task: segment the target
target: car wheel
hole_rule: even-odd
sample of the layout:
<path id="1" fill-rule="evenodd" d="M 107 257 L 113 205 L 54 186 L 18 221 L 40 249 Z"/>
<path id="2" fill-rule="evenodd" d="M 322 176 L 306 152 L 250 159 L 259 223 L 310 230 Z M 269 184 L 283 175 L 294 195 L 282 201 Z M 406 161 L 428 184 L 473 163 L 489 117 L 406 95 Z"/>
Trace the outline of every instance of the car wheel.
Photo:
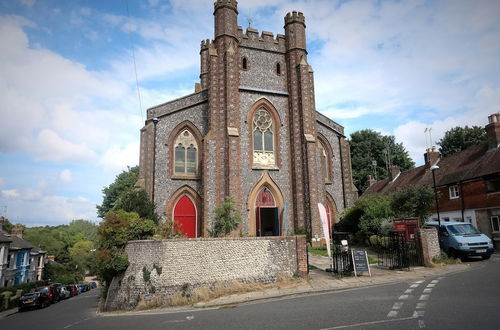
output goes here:
<path id="1" fill-rule="evenodd" d="M 485 255 L 482 255 L 482 259 L 485 260 L 486 260 L 490 259 L 491 255 L 489 254 Z"/>

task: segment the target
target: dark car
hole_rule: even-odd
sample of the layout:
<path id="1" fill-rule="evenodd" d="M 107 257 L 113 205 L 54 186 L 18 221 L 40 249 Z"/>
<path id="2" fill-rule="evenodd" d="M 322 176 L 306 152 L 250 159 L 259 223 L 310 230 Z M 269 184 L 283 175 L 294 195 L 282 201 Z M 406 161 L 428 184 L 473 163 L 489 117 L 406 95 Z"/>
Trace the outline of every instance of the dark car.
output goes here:
<path id="1" fill-rule="evenodd" d="M 55 286 L 43 286 L 42 287 L 38 287 L 35 291 L 47 295 L 47 296 L 49 299 L 50 303 L 54 303 L 58 301 L 59 300 L 59 296 Z"/>
<path id="2" fill-rule="evenodd" d="M 71 285 L 67 285 L 66 287 L 70 292 L 70 296 L 73 297 L 79 294 L 79 290 L 76 285 L 72 284 Z"/>
<path id="3" fill-rule="evenodd" d="M 91 282 L 89 282 L 89 288 L 92 289 L 97 288 L 97 283 L 93 281 Z"/>
<path id="4" fill-rule="evenodd" d="M 19 312 L 21 312 L 31 308 L 42 308 L 46 307 L 50 305 L 50 302 L 48 297 L 46 294 L 38 292 L 31 292 L 33 293 L 28 293 L 22 296 L 19 300 Z"/>

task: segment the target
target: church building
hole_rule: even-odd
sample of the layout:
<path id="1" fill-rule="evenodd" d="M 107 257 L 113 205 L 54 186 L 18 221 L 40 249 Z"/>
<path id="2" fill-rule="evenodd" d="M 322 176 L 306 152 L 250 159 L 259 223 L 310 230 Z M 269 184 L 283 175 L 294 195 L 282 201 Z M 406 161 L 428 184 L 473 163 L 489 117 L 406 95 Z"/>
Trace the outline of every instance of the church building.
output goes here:
<path id="1" fill-rule="evenodd" d="M 155 204 L 157 213 L 166 221 L 174 221 L 176 227 L 187 237 L 207 237 L 215 216 L 214 210 L 222 204 L 227 196 L 232 196 L 242 220 L 236 235 L 261 236 L 278 236 L 309 232 L 313 235 L 323 236 L 317 203 L 325 205 L 331 225 L 337 222 L 339 213 L 353 204 L 357 197 L 357 191 L 352 181 L 350 150 L 342 126 L 316 111 L 315 104 L 313 70 L 307 60 L 305 16 L 299 12 L 288 13 L 284 19 L 284 35 L 247 28 L 245 32 L 237 23 L 238 12 L 236 0 L 217 0 L 214 4 L 214 39 L 202 40 L 200 51 L 200 82 L 196 83 L 194 93 L 147 109 L 147 119 L 141 131 L 139 186 L 143 187 Z"/>

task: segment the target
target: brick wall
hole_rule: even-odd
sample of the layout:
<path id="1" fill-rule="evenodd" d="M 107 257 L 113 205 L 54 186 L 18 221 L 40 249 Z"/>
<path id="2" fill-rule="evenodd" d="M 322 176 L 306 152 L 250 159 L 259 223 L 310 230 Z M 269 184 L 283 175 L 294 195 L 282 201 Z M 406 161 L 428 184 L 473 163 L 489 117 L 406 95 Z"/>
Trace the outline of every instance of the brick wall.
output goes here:
<path id="1" fill-rule="evenodd" d="M 308 274 L 306 236 L 290 236 L 288 237 L 208 238 L 135 241 L 129 242 L 125 250 L 130 263 L 125 273 L 113 279 L 110 286 L 105 307 L 106 310 L 133 309 L 140 300 L 148 301 L 154 298 L 167 299 L 176 292 L 180 291 L 187 284 L 192 287 L 229 282 L 260 282 L 269 283 L 282 278 Z"/>
<path id="2" fill-rule="evenodd" d="M 420 240 L 420 244 L 422 251 L 423 261 L 425 266 L 432 266 L 432 259 L 440 255 L 440 250 L 438 236 L 436 228 L 420 228 L 416 233 L 417 238 Z"/>

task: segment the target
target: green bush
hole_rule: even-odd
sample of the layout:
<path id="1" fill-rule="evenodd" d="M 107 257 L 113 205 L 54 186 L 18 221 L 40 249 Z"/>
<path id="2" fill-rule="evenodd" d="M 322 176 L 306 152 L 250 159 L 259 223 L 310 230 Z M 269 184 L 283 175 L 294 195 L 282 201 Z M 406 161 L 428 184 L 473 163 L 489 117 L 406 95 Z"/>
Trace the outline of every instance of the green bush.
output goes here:
<path id="1" fill-rule="evenodd" d="M 211 237 L 221 237 L 228 236 L 230 232 L 238 228 L 238 226 L 241 221 L 241 215 L 237 211 L 235 205 L 234 197 L 228 196 L 222 204 L 215 209 L 215 217 L 212 225 L 212 229 L 208 231 Z"/>

